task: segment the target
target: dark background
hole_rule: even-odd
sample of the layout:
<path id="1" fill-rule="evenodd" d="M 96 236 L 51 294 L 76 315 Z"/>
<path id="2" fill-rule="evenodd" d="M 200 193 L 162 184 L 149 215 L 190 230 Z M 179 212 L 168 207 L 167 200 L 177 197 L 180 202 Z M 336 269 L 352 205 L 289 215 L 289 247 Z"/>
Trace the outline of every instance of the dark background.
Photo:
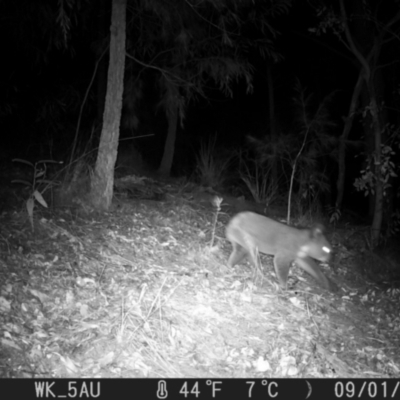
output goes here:
<path id="1" fill-rule="evenodd" d="M 2 52 L 0 103 L 0 121 L 2 133 L 1 159 L 23 158 L 28 160 L 47 159 L 67 160 L 76 128 L 81 104 L 90 81 L 98 55 L 96 44 L 108 38 L 110 19 L 110 3 L 106 7 L 108 11 L 102 17 L 108 27 L 104 36 L 98 28 L 99 16 L 90 1 L 78 2 L 80 8 L 75 20 L 71 20 L 68 40 L 63 42 L 61 24 L 57 19 L 58 6 L 56 1 L 33 2 L 26 0 L 9 0 L 0 2 L 0 36 Z M 246 134 L 261 138 L 268 133 L 268 97 L 267 64 L 271 67 L 274 86 L 275 106 L 278 131 L 289 132 L 295 129 L 293 100 L 296 82 L 300 82 L 318 105 L 327 95 L 332 94 L 329 110 L 331 118 L 336 124 L 337 135 L 341 132 L 358 71 L 345 49 L 331 32 L 318 36 L 307 31 L 320 23 L 313 7 L 307 1 L 293 1 L 288 13 L 271 19 L 271 23 L 280 33 L 274 41 L 275 50 L 283 57 L 277 63 L 252 51 L 247 56 L 254 67 L 253 92 L 247 95 L 245 81 L 239 81 L 233 85 L 233 97 L 225 97 L 211 81 L 205 92 L 207 97 L 189 103 L 183 127 L 179 127 L 172 173 L 177 176 L 190 174 L 195 166 L 195 155 L 201 141 L 216 135 L 218 145 L 224 148 L 240 148 L 245 146 Z M 121 126 L 120 150 L 133 144 L 151 168 L 157 168 L 161 159 L 167 127 L 166 115 L 157 105 L 160 95 L 153 82 L 154 72 L 144 73 L 142 97 L 135 105 L 136 127 L 125 128 L 130 124 L 123 122 L 132 118 L 132 111 L 125 97 Z M 98 91 L 94 84 L 85 105 L 79 135 L 81 145 L 93 138 L 98 141 L 102 126 L 97 119 Z M 356 192 L 352 185 L 355 177 L 359 175 L 362 160 L 349 150 L 346 158 L 350 161 L 347 172 L 345 204 L 358 210 L 367 204 L 364 195 Z M 396 1 L 381 2 L 381 16 L 388 16 L 399 6 Z M 362 138 L 363 133 L 361 116 L 357 116 L 350 136 L 355 139 Z M 397 105 L 389 94 L 386 102 L 391 108 L 391 122 L 396 123 L 398 119 Z M 396 88 L 398 77 L 392 74 L 386 83 Z M 399 56 L 382 56 L 395 65 Z M 332 171 L 332 186 L 336 180 L 335 171 Z M 152 135 L 145 138 L 139 138 L 143 135 Z"/>

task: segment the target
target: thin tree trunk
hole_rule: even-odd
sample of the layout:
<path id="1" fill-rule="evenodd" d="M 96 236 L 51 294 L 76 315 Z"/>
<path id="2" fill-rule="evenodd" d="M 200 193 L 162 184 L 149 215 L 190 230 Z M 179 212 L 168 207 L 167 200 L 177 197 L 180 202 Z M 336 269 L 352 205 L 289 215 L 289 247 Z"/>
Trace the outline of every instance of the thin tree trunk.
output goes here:
<path id="1" fill-rule="evenodd" d="M 98 153 L 94 175 L 91 182 L 91 192 L 92 202 L 95 208 L 102 210 L 108 210 L 111 204 L 113 194 L 114 174 L 114 168 L 117 155 L 120 122 L 121 116 L 125 61 L 126 19 L 126 0 L 112 0 L 112 6 L 111 27 L 110 54 L 108 74 L 107 90 L 102 129 Z"/>
<path id="2" fill-rule="evenodd" d="M 270 133 L 274 138 L 276 136 L 275 125 L 275 113 L 274 92 L 274 85 L 272 75 L 271 67 L 268 63 L 267 68 L 267 74 L 268 92 L 269 114 L 269 121 Z"/>
<path id="3" fill-rule="evenodd" d="M 363 71 L 361 68 L 358 78 L 357 82 L 354 88 L 349 109 L 348 115 L 345 121 L 343 132 L 339 139 L 338 158 L 338 168 L 337 191 L 337 195 L 335 205 L 336 209 L 340 209 L 343 201 L 345 179 L 346 165 L 345 157 L 346 155 L 346 143 L 353 124 L 354 117 L 362 86 L 364 82 L 363 75 Z"/>
<path id="4" fill-rule="evenodd" d="M 271 140 L 272 145 L 271 148 L 273 153 L 271 159 L 270 165 L 271 171 L 271 182 L 273 188 L 278 187 L 278 155 L 277 157 L 278 149 L 278 143 L 276 127 L 275 108 L 274 88 L 274 84 L 272 74 L 272 68 L 268 63 L 267 68 L 268 94 L 269 110 L 269 120 Z"/>
<path id="5" fill-rule="evenodd" d="M 375 172 L 375 200 L 372 227 L 372 246 L 375 247 L 378 243 L 382 225 L 383 211 L 383 186 L 381 176 L 381 130 L 379 118 L 379 112 L 375 87 L 374 77 L 375 67 L 375 63 L 379 58 L 379 53 L 382 45 L 383 33 L 379 37 L 374 39 L 374 43 L 367 57 L 362 54 L 356 45 L 349 29 L 344 0 L 339 0 L 340 8 L 344 23 L 344 31 L 351 51 L 360 63 L 363 70 L 363 77 L 365 80 L 368 92 L 370 111 L 372 120 L 374 140 L 374 152 L 375 156 L 374 160 Z M 383 27 L 381 32 L 386 32 L 388 28 L 400 18 L 400 13 L 397 13 L 391 21 Z"/>
<path id="6" fill-rule="evenodd" d="M 178 107 L 175 105 L 173 105 L 167 114 L 168 118 L 168 131 L 164 149 L 163 157 L 158 171 L 161 175 L 165 176 L 169 176 L 171 170 L 174 153 L 175 144 L 177 127 L 178 123 Z"/>

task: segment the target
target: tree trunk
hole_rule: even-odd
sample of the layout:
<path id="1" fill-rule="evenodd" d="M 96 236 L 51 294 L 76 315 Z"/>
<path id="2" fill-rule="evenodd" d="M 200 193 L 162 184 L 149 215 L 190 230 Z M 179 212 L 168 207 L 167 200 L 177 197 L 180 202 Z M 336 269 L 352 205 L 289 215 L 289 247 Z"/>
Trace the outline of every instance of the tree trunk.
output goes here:
<path id="1" fill-rule="evenodd" d="M 348 43 L 349 47 L 353 54 L 359 61 L 364 72 L 363 76 L 365 80 L 369 98 L 369 112 L 371 116 L 372 124 L 373 146 L 374 146 L 375 188 L 374 207 L 373 220 L 371 230 L 372 248 L 378 244 L 382 225 L 383 211 L 383 186 L 381 172 L 381 137 L 382 133 L 379 115 L 378 103 L 374 79 L 374 75 L 376 71 L 376 63 L 379 58 L 379 56 L 383 42 L 383 32 L 387 31 L 391 25 L 395 23 L 400 17 L 400 13 L 397 13 L 382 29 L 382 33 L 378 36 L 374 37 L 373 30 L 364 28 L 358 32 L 357 38 L 369 39 L 361 41 L 372 44 L 367 57 L 364 56 L 356 45 L 349 28 L 346 12 L 344 5 L 344 0 L 339 0 L 341 13 L 344 23 L 344 30 Z M 361 0 L 355 4 L 362 5 Z"/>
<path id="2" fill-rule="evenodd" d="M 352 96 L 348 114 L 345 122 L 342 134 L 339 139 L 338 158 L 338 168 L 337 191 L 337 195 L 335 204 L 335 208 L 340 211 L 342 203 L 344 192 L 346 165 L 345 159 L 346 155 L 346 143 L 353 124 L 354 117 L 362 86 L 364 82 L 363 75 L 363 70 L 360 70 L 357 82 L 354 88 Z"/>
<path id="3" fill-rule="evenodd" d="M 272 70 L 271 72 L 272 67 L 268 64 L 267 65 L 267 76 L 268 92 L 269 114 L 269 123 L 270 133 L 273 138 L 277 137 L 276 136 L 275 121 L 275 112 L 274 91 L 274 84 L 272 76 Z"/>
<path id="4" fill-rule="evenodd" d="M 104 50 L 105 44 L 103 48 L 99 48 L 96 55 L 101 58 L 99 62 L 96 79 L 97 87 L 96 97 L 97 103 L 97 116 L 96 121 L 98 127 L 101 127 L 104 110 L 105 101 L 107 86 L 107 60 L 105 56 L 101 57 Z M 97 22 L 98 40 L 103 42 L 104 38 L 107 34 L 107 27 L 108 21 L 106 17 L 107 13 L 106 4 L 105 0 L 98 0 L 98 13 Z"/>
<path id="5" fill-rule="evenodd" d="M 175 144 L 177 127 L 178 123 L 178 106 L 173 104 L 167 114 L 168 120 L 168 131 L 164 149 L 163 157 L 158 171 L 161 175 L 166 176 L 170 175 L 174 153 Z"/>
<path id="6" fill-rule="evenodd" d="M 91 196 L 93 205 L 98 209 L 103 210 L 108 210 L 111 204 L 113 194 L 114 172 L 114 168 L 117 155 L 120 121 L 121 117 L 124 76 L 125 60 L 126 20 L 126 0 L 112 0 L 110 52 L 106 100 L 103 120 L 103 124 L 94 175 L 91 182 Z"/>
<path id="7" fill-rule="evenodd" d="M 276 127 L 275 108 L 274 85 L 272 74 L 272 68 L 270 64 L 267 64 L 267 71 L 268 91 L 269 113 L 269 123 L 271 142 L 272 146 L 271 147 L 272 152 L 273 152 L 270 163 L 271 173 L 271 183 L 273 188 L 278 188 L 278 162 L 279 158 L 278 155 L 279 151 L 278 146 L 278 136 Z"/>

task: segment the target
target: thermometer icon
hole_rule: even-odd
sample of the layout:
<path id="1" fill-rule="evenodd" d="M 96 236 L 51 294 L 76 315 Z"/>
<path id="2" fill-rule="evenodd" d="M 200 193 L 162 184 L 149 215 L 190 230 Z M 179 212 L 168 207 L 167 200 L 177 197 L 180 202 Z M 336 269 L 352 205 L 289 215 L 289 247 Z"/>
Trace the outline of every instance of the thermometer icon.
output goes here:
<path id="1" fill-rule="evenodd" d="M 168 395 L 168 393 L 166 389 L 166 381 L 164 380 L 160 380 L 158 383 L 157 397 L 160 399 L 165 399 Z"/>

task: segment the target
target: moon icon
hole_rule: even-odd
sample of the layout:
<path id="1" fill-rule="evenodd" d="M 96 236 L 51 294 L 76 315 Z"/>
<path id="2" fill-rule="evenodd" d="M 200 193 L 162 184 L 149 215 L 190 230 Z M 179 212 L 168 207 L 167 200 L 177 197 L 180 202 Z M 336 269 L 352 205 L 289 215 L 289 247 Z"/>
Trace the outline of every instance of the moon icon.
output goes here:
<path id="1" fill-rule="evenodd" d="M 306 380 L 305 382 L 307 383 L 308 387 L 308 394 L 306 398 L 307 399 L 309 398 L 312 392 L 312 388 L 310 383 Z"/>

